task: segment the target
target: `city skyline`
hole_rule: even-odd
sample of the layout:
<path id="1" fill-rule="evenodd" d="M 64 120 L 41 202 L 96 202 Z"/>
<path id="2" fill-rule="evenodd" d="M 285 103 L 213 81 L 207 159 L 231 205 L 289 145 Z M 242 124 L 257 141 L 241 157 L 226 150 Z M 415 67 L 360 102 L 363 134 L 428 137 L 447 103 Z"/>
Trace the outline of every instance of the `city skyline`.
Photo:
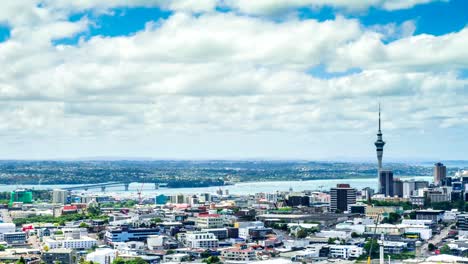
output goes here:
<path id="1" fill-rule="evenodd" d="M 90 1 L 29 0 L 25 1 L 5 1 L 0 10 L 0 83 L 0 159 L 85 159 L 91 157 L 118 159 L 231 159 L 375 161 L 374 145 L 378 103 L 382 103 L 385 137 L 385 162 L 466 160 L 468 117 L 468 51 L 465 47 L 468 42 L 468 2 L 461 0 L 370 1 L 306 0 L 302 1 L 270 0 L 246 1 L 204 0 L 200 1 L 134 0 Z"/>

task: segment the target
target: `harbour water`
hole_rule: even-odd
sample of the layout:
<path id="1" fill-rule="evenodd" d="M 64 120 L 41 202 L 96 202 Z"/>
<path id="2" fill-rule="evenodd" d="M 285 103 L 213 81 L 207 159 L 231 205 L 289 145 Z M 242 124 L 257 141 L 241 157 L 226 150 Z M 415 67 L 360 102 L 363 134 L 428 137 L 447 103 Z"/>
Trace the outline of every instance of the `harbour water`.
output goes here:
<path id="1" fill-rule="evenodd" d="M 231 194 L 242 195 L 260 193 L 258 192 L 272 193 L 278 191 L 287 191 L 291 189 L 294 191 L 313 190 L 327 190 L 339 183 L 345 183 L 350 184 L 350 186 L 359 190 L 366 187 L 377 188 L 377 178 L 360 178 L 356 179 L 329 179 L 302 181 L 276 181 L 254 182 L 245 182 L 232 185 L 218 187 L 186 188 L 163 188 L 155 189 L 154 184 L 148 184 L 134 183 L 130 184 L 128 191 L 125 191 L 123 186 L 107 187 L 105 193 L 119 195 L 123 197 L 136 195 L 137 190 L 141 188 L 143 196 L 150 196 L 158 194 L 163 194 L 167 195 L 182 194 L 214 193 L 221 188 L 224 192 L 226 190 Z M 40 190 L 57 189 L 76 186 L 80 185 L 0 185 L 0 191 L 12 191 L 16 189 L 35 189 Z M 413 179 L 418 180 L 432 181 L 432 177 L 415 177 L 405 176 L 400 179 L 405 180 Z M 95 193 L 102 194 L 101 190 L 98 188 L 88 190 L 87 193 Z M 86 191 L 78 191 L 83 193 Z"/>

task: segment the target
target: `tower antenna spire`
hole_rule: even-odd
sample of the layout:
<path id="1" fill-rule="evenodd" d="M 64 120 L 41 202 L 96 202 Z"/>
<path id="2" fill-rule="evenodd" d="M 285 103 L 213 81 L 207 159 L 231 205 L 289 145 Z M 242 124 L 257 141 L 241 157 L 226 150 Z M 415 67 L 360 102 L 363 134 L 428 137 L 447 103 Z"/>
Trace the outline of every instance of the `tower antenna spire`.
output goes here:
<path id="1" fill-rule="evenodd" d="M 381 170 L 382 168 L 382 161 L 383 151 L 385 143 L 383 140 L 382 136 L 383 136 L 381 129 L 381 106 L 379 102 L 379 108 L 378 110 L 379 120 L 377 136 L 377 140 L 375 143 L 377 153 L 378 163 L 378 169 Z"/>
<path id="2" fill-rule="evenodd" d="M 379 116 L 379 131 L 381 131 L 381 105 L 379 101 L 379 114 L 378 112 Z"/>

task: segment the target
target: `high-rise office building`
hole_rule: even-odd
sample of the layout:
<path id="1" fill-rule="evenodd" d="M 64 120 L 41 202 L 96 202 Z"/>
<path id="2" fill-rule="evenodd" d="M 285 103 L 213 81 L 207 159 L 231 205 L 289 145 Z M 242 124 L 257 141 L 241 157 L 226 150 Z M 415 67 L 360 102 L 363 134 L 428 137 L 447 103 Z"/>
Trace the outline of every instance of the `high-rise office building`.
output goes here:
<path id="1" fill-rule="evenodd" d="M 395 178 L 393 181 L 393 188 L 394 196 L 401 197 L 403 197 L 404 192 L 403 183 L 399 178 Z"/>
<path id="2" fill-rule="evenodd" d="M 390 170 L 379 170 L 379 193 L 384 195 L 386 196 L 393 197 L 394 195 L 394 189 L 393 172 Z"/>
<path id="3" fill-rule="evenodd" d="M 420 180 L 421 181 L 415 181 L 415 190 L 423 189 L 428 187 L 429 186 L 429 182 L 428 181 L 424 181 Z"/>
<path id="4" fill-rule="evenodd" d="M 439 162 L 434 165 L 433 175 L 434 177 L 434 184 L 439 186 L 446 177 L 447 171 L 446 166 L 445 166 L 441 163 Z"/>
<path id="5" fill-rule="evenodd" d="M 415 182 L 414 180 L 410 180 L 408 181 L 403 181 L 403 198 L 409 198 L 413 195 L 413 191 L 417 190 L 416 189 L 415 186 Z"/>
<path id="6" fill-rule="evenodd" d="M 60 189 L 54 189 L 52 193 L 52 202 L 54 203 L 61 204 L 65 204 L 67 203 L 69 191 Z"/>
<path id="7" fill-rule="evenodd" d="M 356 203 L 356 189 L 352 188 L 351 188 L 349 184 L 338 184 L 336 188 L 331 188 L 330 193 L 330 209 L 332 212 L 339 211 L 341 212 L 348 211 L 348 206 Z"/>

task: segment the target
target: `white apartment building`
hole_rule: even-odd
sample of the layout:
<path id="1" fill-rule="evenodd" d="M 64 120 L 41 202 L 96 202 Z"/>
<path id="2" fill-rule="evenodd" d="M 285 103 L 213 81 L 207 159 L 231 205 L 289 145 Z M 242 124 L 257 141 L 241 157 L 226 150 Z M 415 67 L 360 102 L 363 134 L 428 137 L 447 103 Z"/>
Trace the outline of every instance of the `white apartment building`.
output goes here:
<path id="1" fill-rule="evenodd" d="M 61 248 L 72 249 L 88 249 L 92 248 L 97 245 L 97 240 L 89 237 L 81 237 L 83 238 L 75 239 L 71 238 L 57 239 L 47 238 L 44 240 L 44 244 L 49 247 L 49 249 Z"/>
<path id="2" fill-rule="evenodd" d="M 106 264 L 110 264 L 113 262 L 117 255 L 117 251 L 113 249 L 107 248 L 100 248 L 93 252 L 87 254 L 86 259 L 88 261 L 92 261 L 93 263 Z"/>
<path id="3" fill-rule="evenodd" d="M 185 236 L 185 242 L 187 247 L 194 248 L 217 248 L 218 246 L 218 240 L 214 234 L 205 232 L 195 232 L 193 233 L 187 233 Z"/>
<path id="4" fill-rule="evenodd" d="M 169 239 L 167 236 L 161 235 L 152 235 L 147 238 L 147 243 L 148 249 L 152 250 L 163 249 L 165 244 Z"/>
<path id="5" fill-rule="evenodd" d="M 222 259 L 224 263 L 249 263 L 256 260 L 256 254 L 254 250 L 250 249 L 230 248 L 226 248 L 228 249 L 223 249 L 221 252 L 221 259 Z"/>
<path id="6" fill-rule="evenodd" d="M 221 215 L 215 214 L 206 214 L 204 215 L 199 215 L 196 220 L 196 225 L 198 228 L 205 229 L 220 228 L 224 226 L 224 220 Z"/>
<path id="7" fill-rule="evenodd" d="M 356 258 L 360 257 L 363 253 L 363 248 L 357 246 L 351 245 L 334 245 L 330 246 L 330 257 L 333 258 L 347 259 L 352 258 Z"/>

